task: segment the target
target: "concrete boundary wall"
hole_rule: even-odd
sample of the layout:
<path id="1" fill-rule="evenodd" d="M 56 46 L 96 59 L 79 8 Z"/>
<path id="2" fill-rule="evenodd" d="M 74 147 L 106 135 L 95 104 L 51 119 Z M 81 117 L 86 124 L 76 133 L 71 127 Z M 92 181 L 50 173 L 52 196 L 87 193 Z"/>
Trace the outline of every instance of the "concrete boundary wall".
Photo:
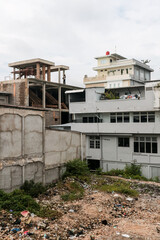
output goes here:
<path id="1" fill-rule="evenodd" d="M 76 132 L 61 131 L 55 130 L 45 129 L 45 116 L 44 111 L 13 108 L 0 107 L 0 189 L 7 191 L 11 191 L 21 186 L 25 180 L 33 180 L 36 182 L 50 183 L 58 179 L 64 170 L 64 164 L 68 161 L 77 158 L 85 158 L 85 136 Z"/>

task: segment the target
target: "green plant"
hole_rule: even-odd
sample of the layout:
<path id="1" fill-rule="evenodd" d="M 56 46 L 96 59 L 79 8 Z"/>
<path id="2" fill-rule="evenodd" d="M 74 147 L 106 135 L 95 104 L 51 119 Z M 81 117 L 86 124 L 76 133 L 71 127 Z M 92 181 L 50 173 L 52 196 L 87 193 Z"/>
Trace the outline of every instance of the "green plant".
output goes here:
<path id="1" fill-rule="evenodd" d="M 61 197 L 64 201 L 70 201 L 77 200 L 83 197 L 84 191 L 83 187 L 77 182 L 67 182 L 65 185 L 66 189 L 66 193 L 62 194 Z"/>
<path id="2" fill-rule="evenodd" d="M 63 178 L 70 176 L 84 176 L 89 174 L 90 173 L 89 170 L 87 163 L 84 161 L 78 160 L 80 159 L 77 159 L 70 161 L 65 164 L 66 168 L 66 172 L 64 173 Z"/>
<path id="3" fill-rule="evenodd" d="M 46 191 L 46 187 L 43 186 L 42 183 L 34 183 L 34 181 L 32 180 L 30 181 L 25 181 L 23 185 L 22 185 L 20 189 L 22 190 L 27 194 L 33 197 L 38 197 L 38 195 L 44 193 Z"/>
<path id="4" fill-rule="evenodd" d="M 115 181 L 114 183 L 107 185 L 109 184 L 100 185 L 96 185 L 95 188 L 99 189 L 100 191 L 109 192 L 107 193 L 115 192 L 124 194 L 132 196 L 138 196 L 138 192 L 130 187 L 130 184 L 124 181 Z"/>
<path id="5" fill-rule="evenodd" d="M 137 165 L 133 163 L 132 163 L 129 165 L 127 164 L 124 170 L 125 174 L 130 175 L 137 175 L 141 176 L 141 165 Z"/>
<path id="6" fill-rule="evenodd" d="M 101 168 L 97 168 L 95 172 L 96 175 L 102 175 L 103 173 Z"/>
<path id="7" fill-rule="evenodd" d="M 28 210 L 29 211 L 37 214 L 40 209 L 40 207 L 38 203 L 30 196 L 25 194 L 23 191 L 19 190 L 15 190 L 12 192 L 7 194 L 2 191 L 0 191 L 0 209 L 3 209 L 8 210 L 12 209 L 15 214 L 17 214 L 22 211 L 24 210 Z"/>

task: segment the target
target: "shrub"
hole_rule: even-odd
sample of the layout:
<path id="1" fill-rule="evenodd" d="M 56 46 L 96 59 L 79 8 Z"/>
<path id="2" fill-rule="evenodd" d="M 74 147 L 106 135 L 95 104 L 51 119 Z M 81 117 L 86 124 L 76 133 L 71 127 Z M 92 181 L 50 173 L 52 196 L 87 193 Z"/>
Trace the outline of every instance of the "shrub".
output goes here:
<path id="1" fill-rule="evenodd" d="M 46 189 L 42 184 L 43 183 L 34 183 L 34 181 L 32 180 L 30 181 L 25 181 L 23 185 L 22 185 L 20 189 L 22 190 L 27 194 L 33 197 L 38 197 L 38 195 L 43 193 L 47 190 Z"/>
<path id="2" fill-rule="evenodd" d="M 40 207 L 38 203 L 30 196 L 25 194 L 23 191 L 19 190 L 15 190 L 12 192 L 7 194 L 2 191 L 0 191 L 0 209 L 9 210 L 14 210 L 12 211 L 16 214 L 24 210 L 27 210 L 31 212 L 36 213 L 40 210 Z"/>
<path id="3" fill-rule="evenodd" d="M 132 163 L 130 165 L 126 165 L 126 166 L 124 170 L 125 174 L 132 175 L 137 175 L 141 176 L 141 165 L 137 165 Z"/>
<path id="4" fill-rule="evenodd" d="M 64 173 L 63 178 L 67 177 L 68 176 L 84 176 L 89 174 L 90 173 L 89 170 L 87 163 L 84 161 L 78 160 L 80 159 L 77 159 L 67 162 L 65 166 L 66 166 L 66 172 Z"/>

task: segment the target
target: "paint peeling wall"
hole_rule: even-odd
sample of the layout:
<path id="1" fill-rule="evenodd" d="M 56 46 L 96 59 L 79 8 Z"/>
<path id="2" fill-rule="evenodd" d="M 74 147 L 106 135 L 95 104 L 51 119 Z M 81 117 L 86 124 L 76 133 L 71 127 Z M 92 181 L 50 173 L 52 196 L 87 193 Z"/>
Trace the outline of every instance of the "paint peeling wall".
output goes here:
<path id="1" fill-rule="evenodd" d="M 0 188 L 6 191 L 10 191 L 21 186 L 25 180 L 30 180 L 32 179 L 36 182 L 50 183 L 54 180 L 58 179 L 64 168 L 64 162 L 77 158 L 81 158 L 82 154 L 85 159 L 85 137 L 75 132 L 69 132 L 45 129 L 45 112 L 41 111 L 14 108 L 0 107 Z"/>

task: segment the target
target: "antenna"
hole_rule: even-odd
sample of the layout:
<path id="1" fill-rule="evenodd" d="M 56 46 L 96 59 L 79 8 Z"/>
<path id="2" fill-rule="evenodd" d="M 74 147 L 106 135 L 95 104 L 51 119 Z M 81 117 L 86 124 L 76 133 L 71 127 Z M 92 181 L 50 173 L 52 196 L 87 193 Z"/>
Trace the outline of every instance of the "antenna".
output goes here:
<path id="1" fill-rule="evenodd" d="M 149 63 L 151 60 L 145 59 L 147 60 L 141 60 L 142 63 L 145 64 Z"/>

